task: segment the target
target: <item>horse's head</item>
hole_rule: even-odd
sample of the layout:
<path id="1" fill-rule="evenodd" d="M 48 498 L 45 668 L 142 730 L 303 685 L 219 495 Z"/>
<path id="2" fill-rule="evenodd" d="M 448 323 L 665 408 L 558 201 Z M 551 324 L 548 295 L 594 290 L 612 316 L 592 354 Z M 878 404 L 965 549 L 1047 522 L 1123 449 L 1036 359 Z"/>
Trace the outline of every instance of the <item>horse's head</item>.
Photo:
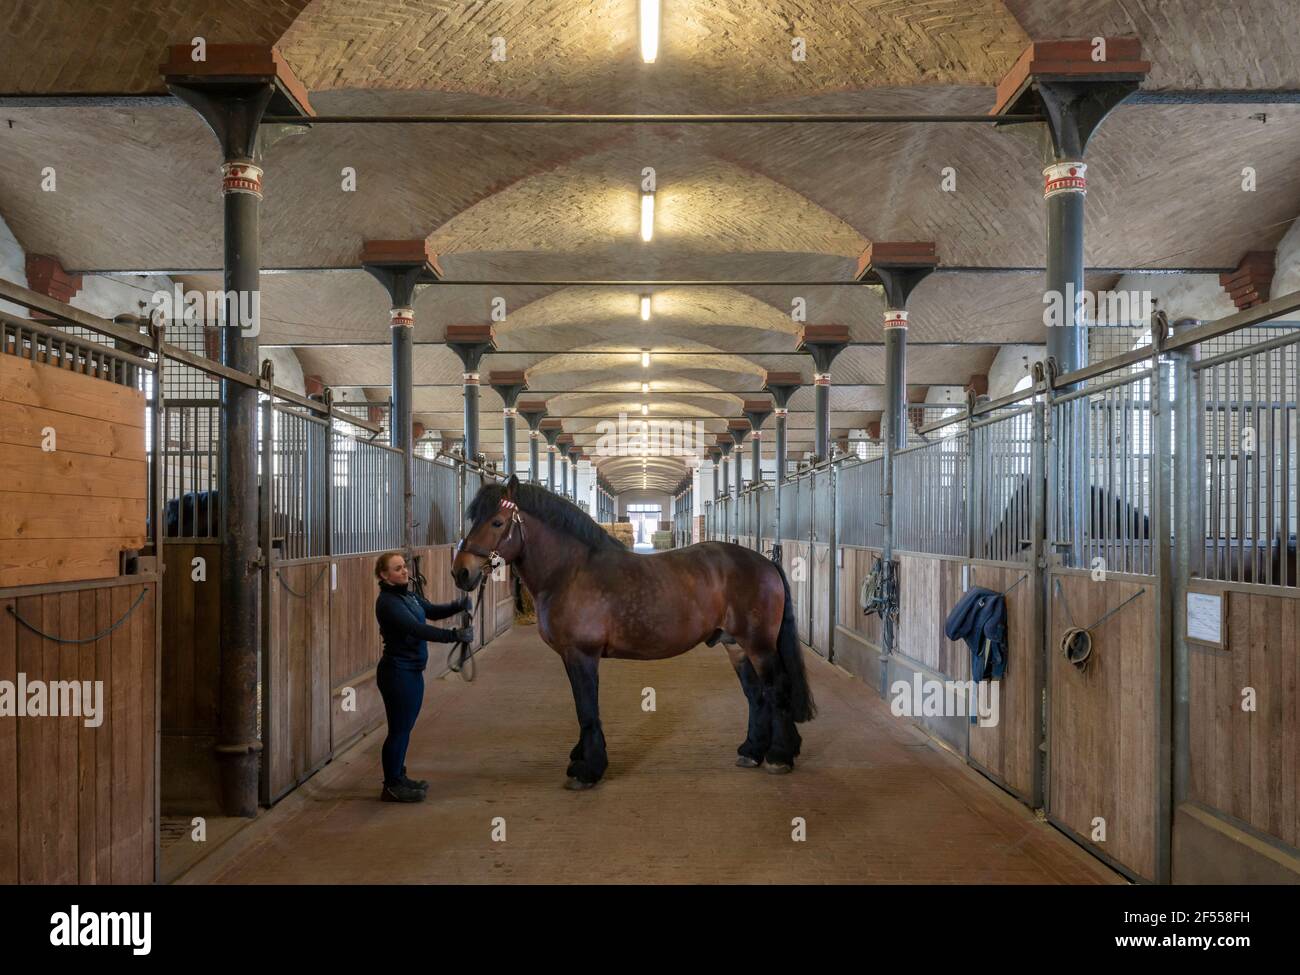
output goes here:
<path id="1" fill-rule="evenodd" d="M 479 585 L 485 571 L 498 559 L 509 564 L 523 553 L 524 533 L 523 520 L 515 501 L 518 478 L 512 475 L 505 485 L 488 484 L 481 488 L 468 508 L 470 526 L 456 548 L 451 569 L 455 584 L 463 591 L 471 591 Z"/>

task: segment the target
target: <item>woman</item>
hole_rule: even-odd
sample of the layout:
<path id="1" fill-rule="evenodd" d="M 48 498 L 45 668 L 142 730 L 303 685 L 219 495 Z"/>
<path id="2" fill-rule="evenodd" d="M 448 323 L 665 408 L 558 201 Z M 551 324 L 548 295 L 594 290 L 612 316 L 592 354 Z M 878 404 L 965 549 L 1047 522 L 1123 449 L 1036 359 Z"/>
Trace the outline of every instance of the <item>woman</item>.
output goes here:
<path id="1" fill-rule="evenodd" d="M 447 629 L 431 626 L 425 621 L 441 619 L 472 608 L 468 595 L 448 604 L 434 605 L 409 589 L 409 572 L 402 553 L 386 552 L 377 559 L 375 568 L 380 590 L 375 609 L 383 644 L 383 654 L 377 668 L 377 683 L 386 709 L 388 733 L 382 748 L 384 783 L 380 799 L 392 802 L 420 802 L 426 797 L 428 782 L 406 778 L 405 758 L 410 736 L 422 704 L 424 689 L 423 673 L 428 657 L 426 641 L 445 643 L 470 642 L 474 636 L 472 627 Z"/>

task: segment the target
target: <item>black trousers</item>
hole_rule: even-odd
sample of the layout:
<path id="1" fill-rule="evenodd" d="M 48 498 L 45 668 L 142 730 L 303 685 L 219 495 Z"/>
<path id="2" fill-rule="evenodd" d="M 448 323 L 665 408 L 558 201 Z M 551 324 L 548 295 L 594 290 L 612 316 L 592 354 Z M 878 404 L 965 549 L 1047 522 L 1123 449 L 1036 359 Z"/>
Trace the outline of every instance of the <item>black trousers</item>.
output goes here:
<path id="1" fill-rule="evenodd" d="M 405 758 L 412 730 L 420 712 L 424 694 L 424 676 L 422 671 L 399 669 L 385 656 L 377 666 L 377 684 L 387 713 L 388 733 L 382 747 L 382 760 L 385 785 L 399 785 L 405 774 Z"/>

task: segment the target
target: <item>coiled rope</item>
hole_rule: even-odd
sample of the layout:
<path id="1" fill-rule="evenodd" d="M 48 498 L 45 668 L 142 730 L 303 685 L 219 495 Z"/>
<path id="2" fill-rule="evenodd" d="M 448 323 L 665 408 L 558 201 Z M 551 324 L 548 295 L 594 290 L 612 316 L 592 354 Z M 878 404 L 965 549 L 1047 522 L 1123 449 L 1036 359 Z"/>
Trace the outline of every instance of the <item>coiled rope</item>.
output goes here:
<path id="1" fill-rule="evenodd" d="M 1062 587 L 1058 577 L 1055 581 L 1055 587 L 1070 625 L 1063 634 L 1060 644 L 1061 651 L 1068 660 L 1081 671 L 1085 671 L 1093 651 L 1093 631 L 1097 629 L 1126 606 L 1145 593 L 1145 586 L 1087 627 L 1076 626 Z"/>

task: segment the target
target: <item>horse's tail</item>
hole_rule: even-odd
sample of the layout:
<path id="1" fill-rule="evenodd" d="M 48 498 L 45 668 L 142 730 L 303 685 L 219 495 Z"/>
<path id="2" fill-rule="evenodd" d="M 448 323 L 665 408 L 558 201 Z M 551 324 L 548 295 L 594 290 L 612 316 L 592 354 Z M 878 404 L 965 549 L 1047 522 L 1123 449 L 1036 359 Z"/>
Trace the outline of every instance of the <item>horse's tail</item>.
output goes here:
<path id="1" fill-rule="evenodd" d="M 790 586 L 782 566 L 778 563 L 772 563 L 780 575 L 784 589 L 784 607 L 777 640 L 776 679 L 776 689 L 779 698 L 788 702 L 793 720 L 798 723 L 809 721 L 816 715 L 816 708 L 805 670 L 802 649 L 798 635 Z"/>

